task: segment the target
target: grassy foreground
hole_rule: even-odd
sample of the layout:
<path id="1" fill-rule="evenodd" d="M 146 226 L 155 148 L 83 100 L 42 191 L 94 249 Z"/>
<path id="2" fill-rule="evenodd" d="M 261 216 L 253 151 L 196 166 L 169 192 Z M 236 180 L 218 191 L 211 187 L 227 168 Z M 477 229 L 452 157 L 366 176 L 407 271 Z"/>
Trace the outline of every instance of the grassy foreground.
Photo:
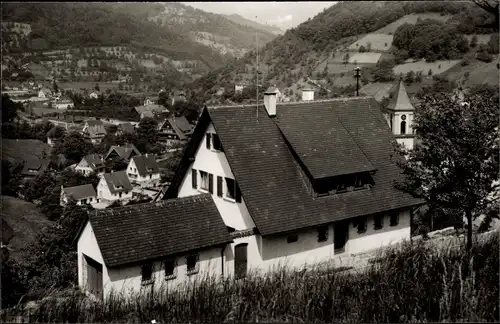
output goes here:
<path id="1" fill-rule="evenodd" d="M 38 309 L 31 313 L 30 322 L 149 322 L 154 319 L 157 323 L 180 322 L 303 322 L 328 323 L 335 322 L 383 322 L 480 321 L 499 321 L 499 233 L 495 232 L 475 244 L 471 253 L 465 252 L 463 246 L 441 245 L 437 248 L 431 244 L 417 243 L 406 243 L 399 247 L 380 252 L 378 261 L 363 272 L 338 273 L 315 270 L 303 273 L 282 270 L 264 275 L 249 275 L 246 279 L 238 281 L 207 278 L 176 291 L 164 291 L 127 300 L 112 295 L 105 303 L 89 302 L 77 292 L 61 300 L 50 299 L 44 300 Z"/>

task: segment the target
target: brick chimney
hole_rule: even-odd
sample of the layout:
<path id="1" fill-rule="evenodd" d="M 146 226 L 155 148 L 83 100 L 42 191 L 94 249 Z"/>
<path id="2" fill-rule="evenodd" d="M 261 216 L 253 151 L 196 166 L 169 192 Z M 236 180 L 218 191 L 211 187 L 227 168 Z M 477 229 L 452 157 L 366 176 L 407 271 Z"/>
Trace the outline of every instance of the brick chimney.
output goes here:
<path id="1" fill-rule="evenodd" d="M 302 91 L 302 101 L 313 101 L 314 99 L 314 90 L 310 88 L 304 88 Z"/>
<path id="2" fill-rule="evenodd" d="M 277 89 L 273 87 L 269 87 L 264 94 L 264 104 L 266 109 L 269 116 L 272 117 L 276 116 L 276 111 L 277 93 Z"/>

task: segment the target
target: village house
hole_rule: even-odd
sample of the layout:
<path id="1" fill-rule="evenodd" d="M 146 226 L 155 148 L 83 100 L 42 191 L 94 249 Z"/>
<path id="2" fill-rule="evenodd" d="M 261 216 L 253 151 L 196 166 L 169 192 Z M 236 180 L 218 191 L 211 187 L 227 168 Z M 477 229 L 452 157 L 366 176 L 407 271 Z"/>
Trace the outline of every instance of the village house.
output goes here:
<path id="1" fill-rule="evenodd" d="M 52 96 L 52 91 L 50 89 L 46 88 L 43 88 L 39 90 L 38 95 L 39 98 L 48 98 Z"/>
<path id="2" fill-rule="evenodd" d="M 85 185 L 63 188 L 65 187 L 61 186 L 61 190 L 60 205 L 63 206 L 67 205 L 70 200 L 74 200 L 77 205 L 93 204 L 98 202 L 96 192 L 92 184 L 85 184 Z"/>
<path id="3" fill-rule="evenodd" d="M 164 212 L 144 212 L 154 208 L 155 202 L 113 211 L 113 217 L 122 220 L 132 217 L 136 221 L 127 226 L 123 220 L 119 228 L 138 241 L 133 250 L 127 247 L 126 238 L 108 230 L 113 220 L 104 215 L 91 217 L 79 241 L 80 284 L 83 289 L 88 281 L 83 275 L 86 266 L 81 255 L 87 255 L 101 274 L 93 289 L 108 291 L 113 287 L 120 291 L 139 290 L 152 284 L 158 287 L 187 280 L 185 264 L 191 269 L 196 269 L 197 260 L 205 260 L 210 266 L 208 272 L 217 276 L 243 278 L 249 270 L 269 271 L 281 266 L 298 269 L 336 258 L 369 251 L 410 238 L 413 213 L 423 202 L 396 189 L 393 183 L 402 175 L 394 161 L 392 142 L 394 138 L 375 100 L 370 97 L 360 97 L 276 104 L 276 92 L 265 92 L 263 105 L 246 105 L 205 108 L 189 142 L 173 180 L 163 196 Z M 199 254 L 188 259 L 192 246 L 181 251 L 172 259 L 173 252 L 167 249 L 159 238 L 170 237 L 169 243 L 175 246 L 185 246 L 185 237 L 175 240 L 184 226 L 162 228 L 160 224 L 167 221 L 171 205 L 182 201 L 183 210 L 191 210 L 198 199 L 207 199 L 206 206 L 213 203 L 227 230 L 211 229 L 213 238 L 226 236 L 215 254 L 205 253 L 199 245 Z M 200 239 L 203 235 L 196 235 L 198 223 L 215 224 L 217 217 L 199 206 L 195 222 L 189 225 L 190 236 Z M 137 223 L 143 224 L 156 223 L 157 237 L 150 231 L 135 227 Z M 155 243 L 153 248 L 140 238 L 145 231 L 150 241 Z M 123 256 L 125 260 L 114 264 L 111 256 Z M 156 253 L 140 253 L 143 244 Z M 122 266 L 113 277 L 109 269 Z M 85 253 L 82 246 L 94 246 Z M 131 251 L 141 258 L 129 258 Z M 184 214 L 175 223 L 186 221 Z M 145 220 L 154 216 L 154 222 Z M 132 213 L 133 207 L 141 212 Z"/>
<path id="4" fill-rule="evenodd" d="M 184 143 L 188 140 L 191 135 L 193 130 L 193 126 L 188 122 L 185 116 L 177 116 L 172 115 L 172 116 L 164 120 L 158 127 L 158 137 L 161 141 L 165 141 L 167 145 L 171 146 L 172 145 L 178 143 Z"/>
<path id="5" fill-rule="evenodd" d="M 403 145 L 406 149 L 413 149 L 415 144 L 415 132 L 412 126 L 414 113 L 415 109 L 411 102 L 403 82 L 401 80 L 395 90 L 395 94 L 388 104 L 387 109 L 388 112 L 385 117 L 398 143 Z"/>
<path id="6" fill-rule="evenodd" d="M 106 135 L 107 133 L 105 127 L 102 125 L 98 125 L 96 126 L 91 126 L 86 128 L 83 132 L 84 135 L 86 139 L 90 140 L 92 144 L 99 144 Z"/>
<path id="7" fill-rule="evenodd" d="M 176 91 L 178 92 L 174 92 L 174 93 L 171 97 L 171 106 L 174 106 L 175 103 L 181 103 L 186 101 L 186 97 L 184 93 L 185 92 Z"/>
<path id="8" fill-rule="evenodd" d="M 159 184 L 160 178 L 160 174 L 159 167 L 154 155 L 139 155 L 133 156 L 128 165 L 127 170 L 127 175 L 132 184 L 136 184 L 142 187 L 146 187 L 148 186 L 153 187 Z"/>
<path id="9" fill-rule="evenodd" d="M 50 159 L 38 159 L 34 158 L 26 161 L 25 162 L 23 168 L 20 175 L 26 179 L 33 178 L 43 173 L 46 169 L 47 170 L 50 164 Z"/>
<path id="10" fill-rule="evenodd" d="M 98 91 L 91 91 L 89 94 L 89 98 L 94 99 L 98 99 L 100 95 L 100 92 Z"/>
<path id="11" fill-rule="evenodd" d="M 144 104 L 143 104 L 144 106 L 155 105 L 158 103 L 159 97 L 157 96 L 154 96 L 150 97 L 146 97 L 144 100 Z"/>
<path id="12" fill-rule="evenodd" d="M 84 175 L 87 176 L 93 173 L 95 173 L 100 176 L 105 172 L 105 166 L 103 156 L 98 154 L 91 154 L 84 156 L 75 168 L 75 171 L 79 172 Z"/>
<path id="13" fill-rule="evenodd" d="M 70 109 L 74 108 L 74 104 L 72 100 L 62 98 L 64 99 L 57 100 L 53 103 L 53 107 L 59 110 L 63 110 Z"/>
<path id="14" fill-rule="evenodd" d="M 115 171 L 117 172 L 106 173 L 102 176 L 98 184 L 97 190 L 98 194 L 97 195 L 98 199 L 103 199 L 109 201 L 114 201 L 118 200 L 123 202 L 132 199 L 132 186 L 129 180 L 125 171 Z"/>
<path id="15" fill-rule="evenodd" d="M 229 233 L 210 195 L 206 194 L 170 200 L 95 211 L 88 214 L 88 219 L 77 235 L 78 283 L 82 290 L 99 298 L 107 298 L 112 292 L 124 295 L 148 291 L 152 288 L 159 288 L 167 285 L 173 287 L 181 282 L 202 278 L 206 275 L 221 275 L 224 268 L 224 250 L 226 245 L 232 241 Z"/>
<path id="16" fill-rule="evenodd" d="M 104 122 L 103 124 L 102 120 L 89 119 L 85 121 L 84 126 L 82 131 L 85 132 L 90 127 L 100 126 L 104 126 Z"/>
<path id="17" fill-rule="evenodd" d="M 142 119 L 148 117 L 153 118 L 158 115 L 165 112 L 170 112 L 165 107 L 160 105 L 153 104 L 151 105 L 146 105 L 135 107 L 131 111 L 136 114 L 137 118 Z"/>
<path id="18" fill-rule="evenodd" d="M 129 162 L 132 157 L 137 155 L 141 155 L 141 154 L 137 148 L 132 144 L 127 144 L 123 146 L 114 146 L 116 145 L 111 146 L 106 155 L 105 158 L 106 161 L 115 160 L 123 160 L 127 163 Z"/>

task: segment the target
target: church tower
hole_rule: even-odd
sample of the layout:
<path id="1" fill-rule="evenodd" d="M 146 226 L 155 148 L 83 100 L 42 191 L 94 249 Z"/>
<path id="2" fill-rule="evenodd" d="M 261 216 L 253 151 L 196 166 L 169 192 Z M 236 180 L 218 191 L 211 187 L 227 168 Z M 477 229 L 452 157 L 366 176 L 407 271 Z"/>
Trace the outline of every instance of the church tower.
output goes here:
<path id="1" fill-rule="evenodd" d="M 415 133 L 412 126 L 415 109 L 411 103 L 403 82 L 401 80 L 396 88 L 394 96 L 389 103 L 387 108 L 389 125 L 399 144 L 403 144 L 408 149 L 413 149 L 415 140 Z"/>

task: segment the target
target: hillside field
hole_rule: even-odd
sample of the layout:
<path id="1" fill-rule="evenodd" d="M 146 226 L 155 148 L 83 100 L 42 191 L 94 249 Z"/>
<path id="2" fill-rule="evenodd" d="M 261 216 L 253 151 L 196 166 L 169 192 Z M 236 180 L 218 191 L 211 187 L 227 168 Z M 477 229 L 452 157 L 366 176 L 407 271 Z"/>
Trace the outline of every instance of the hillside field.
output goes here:
<path id="1" fill-rule="evenodd" d="M 28 139 L 2 139 L 2 159 L 7 159 L 11 161 L 25 161 L 29 160 L 33 158 L 42 158 L 42 152 L 45 151 L 48 155 L 51 149 L 49 145 L 38 140 Z"/>
<path id="2" fill-rule="evenodd" d="M 367 35 L 351 44 L 347 49 L 354 51 L 358 51 L 361 46 L 368 47 L 368 44 L 371 44 L 370 49 L 372 51 L 387 51 L 391 48 L 393 40 L 393 36 L 388 34 L 377 33 L 373 33 Z"/>
<path id="3" fill-rule="evenodd" d="M 394 67 L 393 70 L 396 75 L 403 74 L 403 75 L 411 71 L 415 72 L 421 71 L 425 75 L 427 75 L 429 70 L 432 70 L 432 74 L 435 75 L 441 74 L 459 63 L 461 60 L 445 60 L 437 61 L 430 63 L 423 60 L 421 61 L 401 64 Z"/>
<path id="4" fill-rule="evenodd" d="M 424 13 L 422 14 L 410 14 L 403 17 L 397 20 L 374 32 L 374 34 L 394 34 L 398 27 L 406 23 L 411 24 L 415 24 L 420 17 L 421 20 L 430 19 L 446 22 L 452 16 L 448 15 L 441 15 L 438 13 Z"/>
<path id="5" fill-rule="evenodd" d="M 36 207 L 33 203 L 30 203 L 18 198 L 9 196 L 1 196 L 2 210 L 2 218 L 14 229 L 14 236 L 8 245 L 11 258 L 18 259 L 20 256 L 20 251 L 23 246 L 33 241 L 38 233 L 39 233 L 46 227 L 53 223 L 45 217 Z"/>
<path id="6" fill-rule="evenodd" d="M 477 38 L 477 44 L 486 44 L 490 41 L 491 37 L 491 35 L 487 34 L 476 34 L 474 35 L 465 35 L 469 42 L 472 40 L 473 36 L 476 36 Z"/>
<path id="7" fill-rule="evenodd" d="M 104 82 L 62 82 L 58 84 L 61 89 L 70 89 L 79 90 L 81 89 L 94 90 L 95 85 L 98 84 L 100 91 L 104 91 L 108 89 L 113 90 L 118 90 L 118 84 L 116 83 Z"/>

